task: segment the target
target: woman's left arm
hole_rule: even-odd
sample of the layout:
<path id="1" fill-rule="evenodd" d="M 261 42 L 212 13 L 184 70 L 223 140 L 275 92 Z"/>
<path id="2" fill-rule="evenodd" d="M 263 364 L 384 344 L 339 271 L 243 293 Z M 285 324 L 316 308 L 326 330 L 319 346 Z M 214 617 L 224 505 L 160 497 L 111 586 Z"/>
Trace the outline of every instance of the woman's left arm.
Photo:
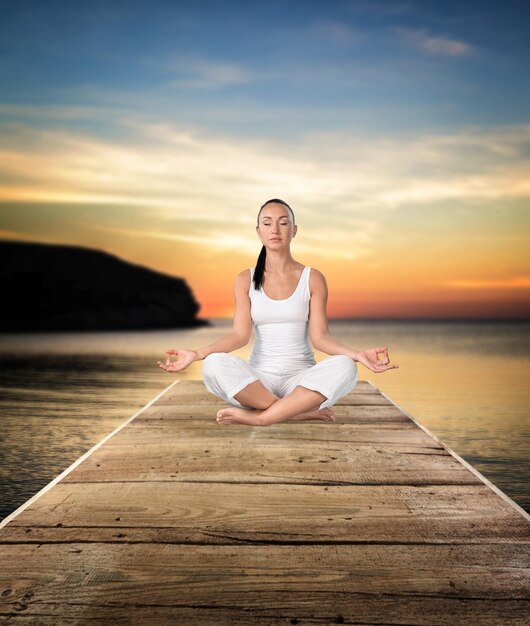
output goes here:
<path id="1" fill-rule="evenodd" d="M 357 349 L 352 349 L 337 341 L 329 332 L 327 313 L 327 307 L 328 291 L 325 276 L 313 267 L 310 273 L 310 291 L 311 295 L 310 302 L 309 329 L 312 345 L 318 350 L 330 355 L 347 355 L 355 361 L 360 362 L 373 371 L 378 372 L 400 367 L 389 363 L 388 351 L 386 347 L 373 348 L 362 351 Z M 383 358 L 379 360 L 379 354 L 382 354 Z"/>

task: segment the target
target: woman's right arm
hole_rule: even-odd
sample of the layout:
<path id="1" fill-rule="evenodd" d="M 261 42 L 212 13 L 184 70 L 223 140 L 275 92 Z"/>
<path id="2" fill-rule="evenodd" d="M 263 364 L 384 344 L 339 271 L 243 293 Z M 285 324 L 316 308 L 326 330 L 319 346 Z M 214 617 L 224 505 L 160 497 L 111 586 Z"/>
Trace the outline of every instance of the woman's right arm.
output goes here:
<path id="1" fill-rule="evenodd" d="M 234 287 L 235 309 L 232 332 L 209 345 L 193 350 L 183 348 L 166 350 L 166 364 L 158 363 L 160 367 L 169 371 L 180 371 L 195 361 L 202 360 L 211 353 L 218 352 L 229 352 L 248 345 L 252 332 L 252 321 L 250 307 L 249 291 L 250 285 L 250 272 L 248 269 L 243 271 L 236 277 Z M 170 354 L 176 354 L 177 361 L 170 362 Z"/>
<path id="2" fill-rule="evenodd" d="M 245 340 L 240 336 L 232 331 L 232 332 L 213 343 L 201 348 L 195 350 L 196 356 L 195 360 L 202 360 L 211 353 L 218 352 L 225 352 L 227 353 L 247 345 L 249 339 Z"/>

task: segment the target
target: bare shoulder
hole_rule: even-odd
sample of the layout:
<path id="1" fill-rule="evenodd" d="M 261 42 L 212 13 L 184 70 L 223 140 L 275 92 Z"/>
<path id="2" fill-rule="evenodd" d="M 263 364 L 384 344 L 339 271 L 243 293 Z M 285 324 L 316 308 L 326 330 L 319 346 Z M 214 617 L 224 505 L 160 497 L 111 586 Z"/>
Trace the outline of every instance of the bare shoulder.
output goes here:
<path id="1" fill-rule="evenodd" d="M 325 275 L 319 270 L 313 267 L 311 267 L 309 279 L 310 292 L 312 293 L 321 291 L 326 290 L 327 286 Z"/>
<path id="2" fill-rule="evenodd" d="M 238 273 L 235 279 L 234 287 L 236 291 L 244 291 L 248 292 L 250 287 L 251 275 L 250 269 L 248 268 Z"/>

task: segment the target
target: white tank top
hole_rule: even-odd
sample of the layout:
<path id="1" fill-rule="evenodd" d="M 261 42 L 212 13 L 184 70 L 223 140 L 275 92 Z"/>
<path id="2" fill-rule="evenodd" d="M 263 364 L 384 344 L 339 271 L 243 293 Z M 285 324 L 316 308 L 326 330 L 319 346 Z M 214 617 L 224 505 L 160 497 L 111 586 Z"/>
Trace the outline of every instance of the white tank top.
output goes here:
<path id="1" fill-rule="evenodd" d="M 251 314 L 255 335 L 255 341 L 247 363 L 265 372 L 282 376 L 289 375 L 316 364 L 315 358 L 308 341 L 310 291 L 309 286 L 309 278 L 311 267 L 305 265 L 294 293 L 288 298 L 281 300 L 270 299 L 262 289 L 256 290 L 253 283 L 254 267 L 250 269 L 251 278 L 249 292 L 251 304 Z"/>

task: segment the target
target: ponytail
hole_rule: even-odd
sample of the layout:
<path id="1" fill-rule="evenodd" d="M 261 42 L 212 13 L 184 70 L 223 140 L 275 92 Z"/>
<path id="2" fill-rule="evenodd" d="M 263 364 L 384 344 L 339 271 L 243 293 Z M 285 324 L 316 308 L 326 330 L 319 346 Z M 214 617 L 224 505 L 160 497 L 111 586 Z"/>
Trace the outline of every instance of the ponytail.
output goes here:
<path id="1" fill-rule="evenodd" d="M 263 282 L 263 277 L 265 268 L 266 252 L 266 247 L 267 246 L 263 245 L 260 253 L 257 260 L 254 272 L 253 279 L 255 289 L 258 290 L 260 289 Z"/>

